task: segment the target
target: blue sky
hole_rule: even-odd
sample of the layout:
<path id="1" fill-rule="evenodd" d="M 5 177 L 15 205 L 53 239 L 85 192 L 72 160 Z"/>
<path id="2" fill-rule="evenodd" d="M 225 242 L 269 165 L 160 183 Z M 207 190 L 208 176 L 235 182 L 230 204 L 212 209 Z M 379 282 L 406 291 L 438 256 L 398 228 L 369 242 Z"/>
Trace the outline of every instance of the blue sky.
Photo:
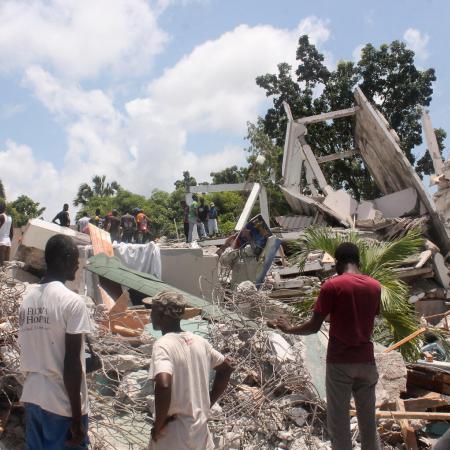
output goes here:
<path id="1" fill-rule="evenodd" d="M 182 171 L 188 168 L 199 181 L 208 180 L 209 173 L 233 164 L 244 164 L 246 120 L 254 121 L 268 106 L 263 92 L 254 85 L 255 75 L 275 70 L 280 61 L 294 62 L 296 42 L 300 34 L 308 33 L 332 66 L 340 59 L 353 59 L 361 45 L 371 42 L 375 45 L 401 38 L 416 51 L 416 64 L 423 68 L 434 67 L 438 77 L 430 110 L 433 125 L 449 129 L 450 83 L 449 32 L 445 18 L 450 16 L 450 4 L 445 1 L 335 1 L 177 0 L 4 0 L 0 5 L 0 60 L 0 174 L 10 199 L 24 193 L 38 200 L 49 209 L 49 217 L 63 202 L 72 200 L 78 185 L 96 173 L 104 174 L 132 190 L 147 195 L 156 187 L 170 190 Z"/>

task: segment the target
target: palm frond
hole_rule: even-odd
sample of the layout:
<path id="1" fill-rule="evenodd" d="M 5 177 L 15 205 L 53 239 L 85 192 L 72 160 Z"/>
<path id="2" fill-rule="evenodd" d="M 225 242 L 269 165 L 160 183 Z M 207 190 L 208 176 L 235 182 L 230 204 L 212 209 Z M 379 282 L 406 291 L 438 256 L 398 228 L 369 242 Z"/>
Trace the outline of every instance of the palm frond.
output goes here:
<path id="1" fill-rule="evenodd" d="M 417 253 L 423 243 L 419 230 L 409 230 L 403 237 L 385 242 L 364 240 L 355 232 L 344 235 L 326 227 L 310 227 L 304 231 L 303 235 L 291 248 L 294 252 L 293 261 L 303 269 L 309 253 L 313 251 L 323 251 L 333 255 L 337 247 L 344 242 L 352 242 L 359 247 L 361 261 L 360 268 L 361 272 L 378 280 L 382 286 L 381 307 L 380 313 L 382 320 L 377 326 L 374 336 L 382 344 L 389 345 L 398 341 L 416 331 L 420 327 L 414 308 L 408 303 L 409 293 L 409 287 L 403 282 L 397 278 L 394 268 L 407 258 Z M 418 359 L 420 339 L 415 339 L 402 346 L 400 350 L 407 361 Z M 312 309 L 313 301 L 304 301 L 297 305 L 297 311 L 303 315 L 308 307 Z"/>

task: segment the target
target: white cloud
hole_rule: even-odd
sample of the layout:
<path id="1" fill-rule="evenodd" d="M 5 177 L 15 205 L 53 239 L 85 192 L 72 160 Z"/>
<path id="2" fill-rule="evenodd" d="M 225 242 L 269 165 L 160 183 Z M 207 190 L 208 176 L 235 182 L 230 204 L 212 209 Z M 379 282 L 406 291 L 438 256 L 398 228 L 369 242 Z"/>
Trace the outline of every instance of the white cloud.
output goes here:
<path id="1" fill-rule="evenodd" d="M 244 165 L 246 155 L 240 147 L 214 145 L 207 154 L 198 155 L 186 149 L 187 138 L 193 133 L 221 131 L 233 138 L 244 136 L 247 120 L 255 120 L 258 113 L 262 113 L 267 102 L 264 91 L 256 86 L 255 79 L 258 75 L 275 71 L 278 63 L 284 61 L 294 64 L 299 33 L 310 33 L 311 41 L 321 44 L 330 36 L 326 23 L 316 18 L 305 18 L 295 29 L 289 30 L 262 25 L 253 27 L 241 25 L 217 38 L 201 44 L 158 78 L 148 84 L 145 96 L 131 100 L 124 105 L 115 105 L 110 94 L 100 89 L 85 90 L 76 80 L 69 81 L 36 64 L 25 70 L 24 83 L 55 117 L 65 130 L 67 141 L 63 167 L 58 171 L 49 163 L 36 160 L 28 147 L 24 148 L 11 143 L 0 154 L 0 161 L 12 158 L 20 159 L 23 151 L 27 157 L 27 176 L 20 176 L 18 169 L 10 172 L 16 174 L 8 179 L 8 186 L 12 186 L 16 178 L 27 179 L 17 182 L 14 192 L 27 193 L 53 210 L 59 209 L 61 203 L 72 200 L 79 184 L 90 179 L 93 174 L 103 174 L 136 192 L 148 195 L 153 188 L 173 190 L 173 182 L 180 177 L 183 170 L 188 170 L 199 180 L 208 180 L 210 172 L 217 171 L 234 164 Z M 31 175 L 45 172 L 46 176 L 28 176 L 28 169 Z"/>
<path id="2" fill-rule="evenodd" d="M 3 0 L 0 5 L 0 57 L 2 70 L 22 69 L 34 64 L 44 65 L 59 74 L 75 79 L 94 77 L 107 70 L 117 74 L 126 73 L 128 77 L 147 72 L 151 66 L 153 57 L 161 52 L 168 38 L 167 34 L 158 26 L 156 14 L 145 0 L 48 0 Z"/>
<path id="3" fill-rule="evenodd" d="M 2 179 L 8 200 L 12 200 L 20 195 L 25 194 L 30 196 L 34 199 L 40 201 L 43 206 L 61 207 L 64 198 L 71 190 L 59 173 L 51 163 L 37 160 L 35 157 L 31 148 L 24 145 L 19 145 L 12 141 L 6 141 L 4 148 L 0 148 L 0 166 L 2 169 Z M 50 212 L 45 214 L 48 219 L 52 213 Z"/>
<path id="4" fill-rule="evenodd" d="M 325 22 L 313 17 L 308 17 L 300 22 L 299 26 L 294 30 L 279 29 L 266 25 L 252 27 L 241 25 L 212 41 L 208 41 L 198 46 L 171 68 L 166 70 L 160 78 L 150 83 L 148 88 L 149 98 L 137 99 L 127 105 L 128 113 L 135 114 L 162 115 L 175 124 L 181 124 L 192 130 L 226 130 L 244 134 L 246 121 L 254 119 L 264 101 L 264 92 L 255 84 L 255 78 L 264 73 L 277 71 L 277 64 L 285 61 L 294 65 L 297 43 L 299 35 L 309 33 L 311 40 L 319 45 L 327 40 L 330 34 Z"/>
<path id="5" fill-rule="evenodd" d="M 420 30 L 412 28 L 408 28 L 405 32 L 403 38 L 409 48 L 414 51 L 417 57 L 423 60 L 427 59 L 429 55 L 428 48 L 429 39 L 430 39 L 429 35 L 420 31 Z"/>

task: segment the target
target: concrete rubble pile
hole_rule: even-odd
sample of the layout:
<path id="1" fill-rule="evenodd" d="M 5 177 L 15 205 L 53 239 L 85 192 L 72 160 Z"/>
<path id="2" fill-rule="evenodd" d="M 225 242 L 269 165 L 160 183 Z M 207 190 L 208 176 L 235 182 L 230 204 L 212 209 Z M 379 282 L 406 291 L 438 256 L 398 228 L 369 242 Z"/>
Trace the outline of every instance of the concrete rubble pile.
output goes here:
<path id="1" fill-rule="evenodd" d="M 282 191 L 294 214 L 275 218 L 279 226 L 271 229 L 266 189 L 261 183 L 193 187 L 186 195 L 189 204 L 193 193 L 231 191 L 249 192 L 249 197 L 231 237 L 189 244 L 162 242 L 145 245 L 112 245 L 108 233 L 90 225 L 90 236 L 38 220 L 30 221 L 23 235 L 13 263 L 0 271 L 0 442 L 18 449 L 23 448 L 23 410 L 19 402 L 23 379 L 19 372 L 17 337 L 19 303 L 28 283 L 37 282 L 45 268 L 43 257 L 46 242 L 53 234 L 66 233 L 76 240 L 80 253 L 80 267 L 75 280 L 67 286 L 85 297 L 95 327 L 91 342 L 104 361 L 102 369 L 88 376 L 90 403 L 90 438 L 94 449 L 143 449 L 147 446 L 151 428 L 155 394 L 147 376 L 154 341 L 158 335 L 151 327 L 149 310 L 141 301 L 168 287 L 185 293 L 190 308 L 181 326 L 207 337 L 214 347 L 231 358 L 236 366 L 229 390 L 211 411 L 210 426 L 217 448 L 232 450 L 281 449 L 330 449 L 326 428 L 325 356 L 328 337 L 327 325 L 315 336 L 295 337 L 268 330 L 266 319 L 297 317 L 300 302 L 314 300 L 323 281 L 334 273 L 335 262 L 332 256 L 322 251 L 312 251 L 301 268 L 289 259 L 290 243 L 299 239 L 308 226 L 326 226 L 340 234 L 356 233 L 366 240 L 381 241 L 403 236 L 409 229 L 420 229 L 425 239 L 425 247 L 395 270 L 398 277 L 410 286 L 409 300 L 424 323 L 415 338 L 432 326 L 449 333 L 450 282 L 448 260 L 450 252 L 450 162 L 443 163 L 436 155 L 436 148 L 425 111 L 423 116 L 425 133 L 435 169 L 431 182 L 438 187 L 432 200 L 400 149 L 398 138 L 384 118 L 357 87 L 354 107 L 317 116 L 294 119 L 286 103 L 288 122 L 284 153 Z M 434 442 L 429 436 L 442 434 L 436 424 L 450 419 L 450 366 L 443 348 L 434 344 L 423 348 L 422 360 L 406 365 L 398 350 L 376 346 L 376 359 L 380 377 L 376 395 L 380 434 L 385 448 L 428 448 Z M 361 156 L 382 196 L 368 201 L 357 202 L 345 191 L 332 189 L 319 166 L 328 162 L 356 155 Z M 339 154 L 316 158 L 306 140 L 307 125 L 349 116 L 355 119 L 355 148 Z M 358 423 L 353 416 L 351 423 L 354 447 L 358 449 Z M 260 214 L 250 219 L 251 211 L 259 198 Z"/>

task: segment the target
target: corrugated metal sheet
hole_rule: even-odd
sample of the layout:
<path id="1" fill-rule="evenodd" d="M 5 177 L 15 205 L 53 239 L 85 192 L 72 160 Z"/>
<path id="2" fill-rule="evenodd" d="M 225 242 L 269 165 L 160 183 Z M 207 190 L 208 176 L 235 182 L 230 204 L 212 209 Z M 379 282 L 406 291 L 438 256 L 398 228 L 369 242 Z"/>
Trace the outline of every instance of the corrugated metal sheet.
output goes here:
<path id="1" fill-rule="evenodd" d="M 293 230 L 304 229 L 310 226 L 314 221 L 314 217 L 308 216 L 297 215 L 293 216 L 279 216 L 275 218 L 277 222 L 283 229 L 288 230 Z"/>

